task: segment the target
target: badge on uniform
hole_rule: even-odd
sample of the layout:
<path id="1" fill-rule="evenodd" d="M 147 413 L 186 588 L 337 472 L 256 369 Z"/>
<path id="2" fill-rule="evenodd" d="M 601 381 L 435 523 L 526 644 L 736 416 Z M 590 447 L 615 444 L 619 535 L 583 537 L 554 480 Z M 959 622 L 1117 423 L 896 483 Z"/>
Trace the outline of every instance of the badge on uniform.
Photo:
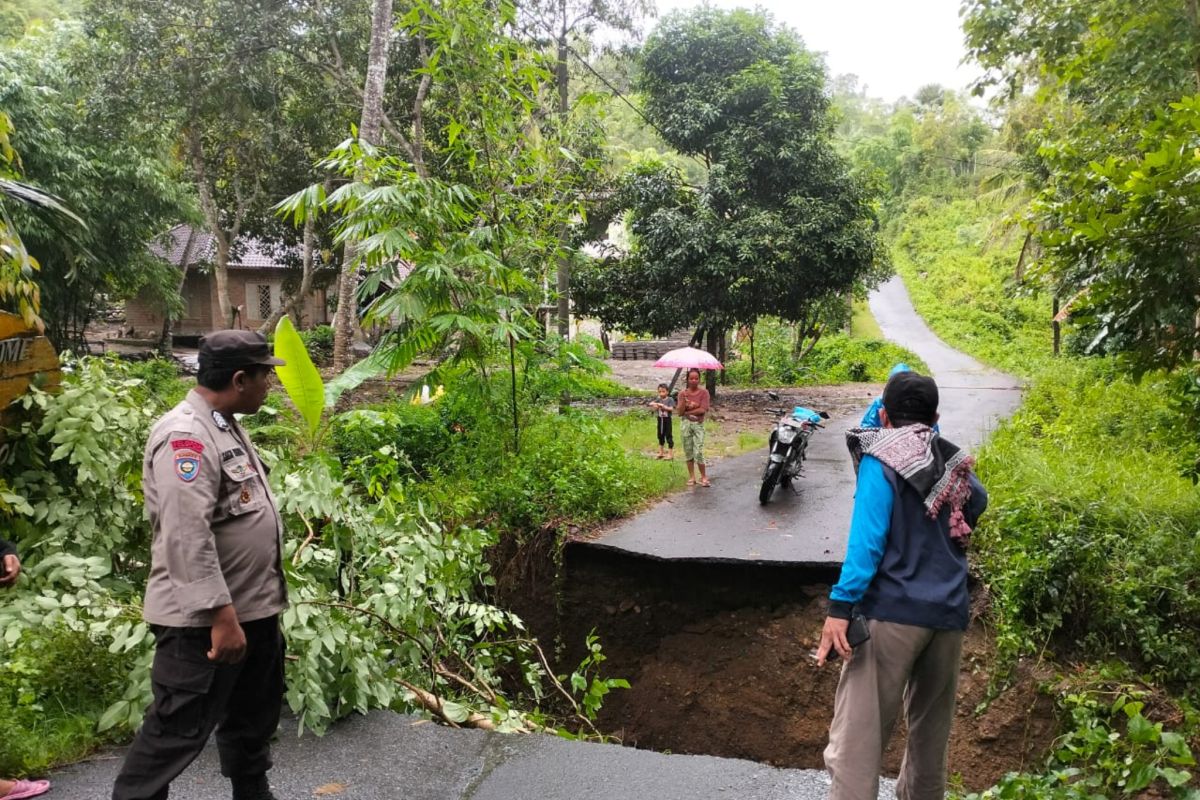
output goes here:
<path id="1" fill-rule="evenodd" d="M 226 468 L 227 472 L 233 477 L 238 480 L 241 480 L 254 473 L 254 469 L 245 462 L 232 465 Z"/>
<path id="2" fill-rule="evenodd" d="M 225 431 L 229 430 L 230 427 L 228 422 L 222 414 L 218 411 L 214 410 L 212 413 L 212 418 L 214 422 L 220 430 Z"/>
<path id="3" fill-rule="evenodd" d="M 177 476 L 184 482 L 192 482 L 198 475 L 200 471 L 201 460 L 200 453 L 191 448 L 183 447 L 174 450 L 174 466 Z"/>

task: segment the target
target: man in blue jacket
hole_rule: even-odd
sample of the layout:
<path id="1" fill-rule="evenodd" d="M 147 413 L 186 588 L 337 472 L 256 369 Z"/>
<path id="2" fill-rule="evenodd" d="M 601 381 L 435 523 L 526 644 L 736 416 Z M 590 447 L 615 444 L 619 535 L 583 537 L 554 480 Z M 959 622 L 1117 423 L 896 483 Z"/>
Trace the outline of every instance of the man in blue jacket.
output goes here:
<path id="1" fill-rule="evenodd" d="M 838 583 L 831 590 L 830 607 L 816 655 L 819 667 L 833 651 L 844 659 L 825 758 L 832 780 L 830 800 L 876 800 L 882 757 L 903 703 L 909 738 L 896 789 L 898 800 L 943 800 L 945 791 L 948 741 L 953 717 L 963 637 L 969 618 L 966 545 L 968 536 L 987 504 L 987 493 L 972 472 L 973 458 L 935 432 L 939 390 L 932 379 L 907 370 L 893 374 L 883 392 L 880 429 L 853 428 L 846 436 L 859 475 L 846 557 Z M 847 636 L 852 617 L 863 616 L 870 637 L 853 650 Z"/>

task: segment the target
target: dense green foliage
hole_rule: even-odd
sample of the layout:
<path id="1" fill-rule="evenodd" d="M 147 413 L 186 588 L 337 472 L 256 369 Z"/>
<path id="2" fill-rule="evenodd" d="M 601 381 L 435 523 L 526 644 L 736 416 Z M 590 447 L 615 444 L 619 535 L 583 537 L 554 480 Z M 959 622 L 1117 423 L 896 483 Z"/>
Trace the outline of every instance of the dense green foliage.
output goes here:
<path id="1" fill-rule="evenodd" d="M 891 367 L 903 361 L 918 371 L 927 371 L 927 367 L 919 357 L 902 347 L 880 339 L 860 339 L 841 334 L 827 334 L 801 359 L 796 357 L 794 333 L 790 327 L 773 320 L 762 320 L 755 326 L 755 380 L 751 381 L 749 339 L 742 339 L 734 349 L 738 359 L 727 363 L 726 372 L 732 382 L 738 385 L 756 383 L 760 385 L 825 385 L 852 382 L 885 382 Z"/>
<path id="2" fill-rule="evenodd" d="M 42 628 L 26 628 L 6 644 L 7 651 L 0 665 L 0 708 L 6 709 L 0 720 L 0 775 L 13 776 L 40 771 L 46 764 L 85 757 L 96 745 L 96 720 L 108 706 L 120 699 L 125 690 L 133 660 L 127 653 L 111 653 L 104 642 L 85 631 L 75 630 L 64 624 Z"/>
<path id="3" fill-rule="evenodd" d="M 1109 699 L 1107 687 L 1093 687 L 1088 691 L 1071 692 L 1059 699 L 1059 705 L 1067 720 L 1068 730 L 1058 741 L 1046 764 L 1047 772 L 1040 774 L 1010 773 L 995 787 L 980 793 L 950 795 L 957 800 L 1104 800 L 1139 797 L 1148 789 L 1186 800 L 1196 800 L 1200 791 L 1189 786 L 1196 761 L 1184 735 L 1165 729 L 1162 722 L 1152 722 L 1145 716 L 1147 692 L 1122 687 L 1115 690 L 1116 699 Z"/>
<path id="4" fill-rule="evenodd" d="M 1079 3 L 1062 0 L 972 0 L 964 4 L 964 26 L 971 55 L 988 71 L 980 84 L 1002 86 L 1018 133 L 1013 148 L 1022 155 L 1034 200 L 1021 216 L 1029 232 L 1044 249 L 1033 272 L 1071 305 L 1076 320 L 1092 329 L 1090 351 L 1129 353 L 1140 370 L 1189 362 L 1200 348 L 1200 297 L 1194 265 L 1194 224 L 1200 189 L 1195 179 L 1197 156 L 1196 94 L 1200 71 L 1200 7 L 1191 0 L 1148 0 L 1133 5 L 1116 0 Z"/>
<path id="5" fill-rule="evenodd" d="M 991 594 L 1002 650 L 1010 655 L 1034 651 L 1049 643 L 1067 656 L 1105 659 L 1116 653 L 1145 673 L 1178 687 L 1195 686 L 1200 670 L 1194 657 L 1200 642 L 1194 622 L 1200 609 L 1200 597 L 1194 591 L 1200 568 L 1195 532 L 1200 529 L 1200 495 L 1183 473 L 1197 458 L 1195 428 L 1189 413 L 1177 403 L 1177 379 L 1153 375 L 1136 384 L 1110 362 L 1064 363 L 1038 374 L 1018 415 L 1003 425 L 980 455 L 980 472 L 993 500 L 977 539 L 976 561 Z"/>
<path id="6" fill-rule="evenodd" d="M 59 18 L 71 15 L 78 12 L 80 4 L 79 0 L 6 0 L 0 7 L 0 44 L 18 39 L 30 29 L 39 25 L 43 26 Z"/>
<path id="7" fill-rule="evenodd" d="M 99 84 L 95 72 L 75 69 L 71 66 L 92 56 L 77 27 L 65 25 L 43 35 L 28 38 L 0 54 L 0 105 L 9 113 L 16 128 L 11 141 L 20 153 L 25 179 L 54 194 L 85 221 L 66 235 L 58 219 L 28 210 L 15 209 L 14 218 L 28 252 L 40 263 L 41 313 L 51 339 L 59 349 L 82 348 L 86 328 L 109 301 L 124 300 L 144 290 L 170 308 L 178 288 L 178 277 L 147 250 L 146 243 L 189 213 L 189 205 L 164 155 L 150 146 L 136 146 L 128 137 L 128 127 L 117 121 L 102 121 L 87 107 Z"/>

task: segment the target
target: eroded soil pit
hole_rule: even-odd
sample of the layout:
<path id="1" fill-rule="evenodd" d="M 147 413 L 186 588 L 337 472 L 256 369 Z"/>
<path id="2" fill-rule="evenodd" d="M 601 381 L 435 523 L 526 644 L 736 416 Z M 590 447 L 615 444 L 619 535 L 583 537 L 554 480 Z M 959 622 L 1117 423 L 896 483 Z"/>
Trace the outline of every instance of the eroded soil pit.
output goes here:
<path id="1" fill-rule="evenodd" d="M 561 666 L 567 671 L 578 662 L 585 635 L 595 629 L 607 657 L 604 675 L 629 679 L 632 689 L 609 694 L 599 720 L 601 729 L 620 737 L 626 745 L 658 751 L 743 758 L 782 767 L 821 768 L 839 668 L 835 662 L 818 670 L 812 658 L 824 617 L 824 599 L 836 572 L 748 564 L 658 562 L 575 544 L 567 547 L 556 603 L 551 570 L 525 569 L 520 591 L 506 591 L 502 600 L 521 615 L 543 642 L 561 642 Z M 1058 728 L 1052 699 L 1037 688 L 1048 677 L 1024 666 L 1012 687 L 977 711 L 986 698 L 992 654 L 987 635 L 977 623 L 969 634 L 959 692 L 958 715 L 951 743 L 950 770 L 968 790 L 987 788 L 1008 771 L 1039 766 Z M 895 776 L 902 756 L 903 730 L 899 730 L 885 757 L 885 773 Z"/>

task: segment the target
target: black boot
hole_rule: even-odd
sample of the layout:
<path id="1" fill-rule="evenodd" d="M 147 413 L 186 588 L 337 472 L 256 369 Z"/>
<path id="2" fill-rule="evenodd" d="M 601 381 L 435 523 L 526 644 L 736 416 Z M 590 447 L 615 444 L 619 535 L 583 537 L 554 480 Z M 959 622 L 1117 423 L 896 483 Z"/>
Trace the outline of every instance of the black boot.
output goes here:
<path id="1" fill-rule="evenodd" d="M 243 777 L 236 777 L 232 779 L 232 800 L 277 800 L 270 787 L 266 774 L 263 773 L 255 776 Z"/>

